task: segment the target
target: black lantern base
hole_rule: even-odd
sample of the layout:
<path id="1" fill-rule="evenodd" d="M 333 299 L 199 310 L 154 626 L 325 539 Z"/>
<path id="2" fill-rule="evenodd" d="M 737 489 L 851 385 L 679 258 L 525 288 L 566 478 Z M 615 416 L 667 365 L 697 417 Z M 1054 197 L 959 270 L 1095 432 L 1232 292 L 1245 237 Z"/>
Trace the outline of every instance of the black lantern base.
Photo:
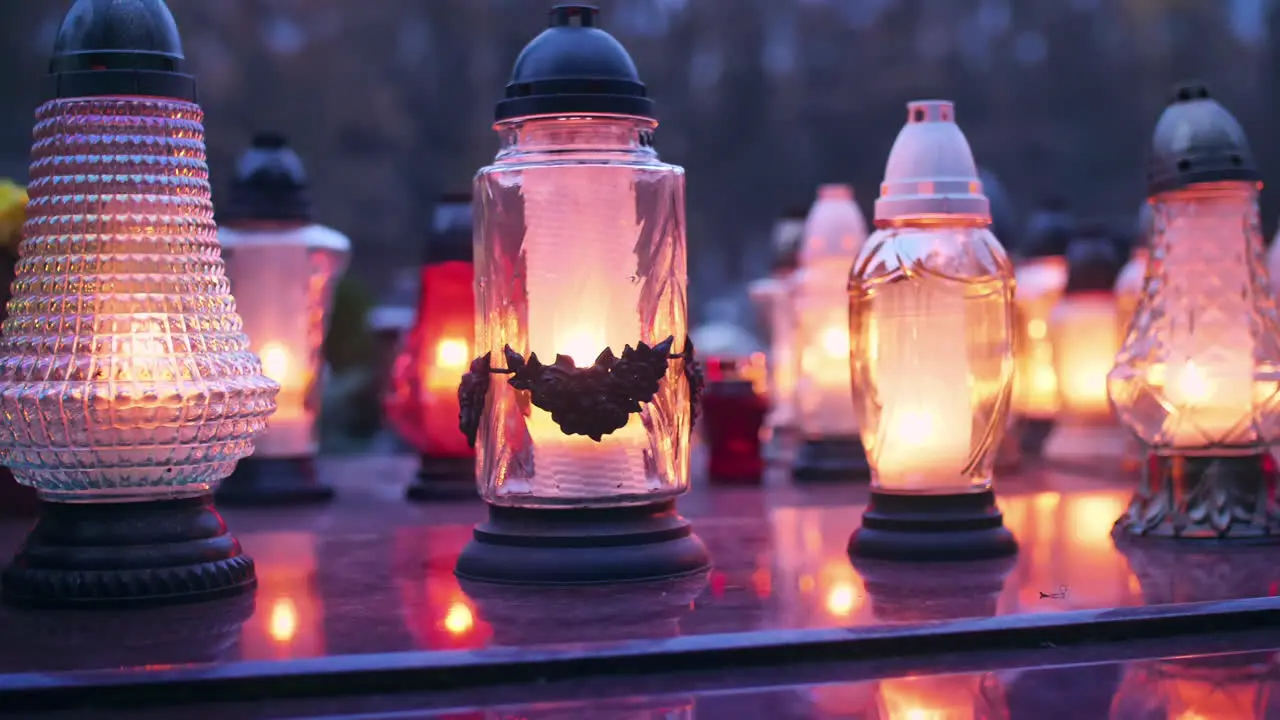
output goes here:
<path id="1" fill-rule="evenodd" d="M 1141 472 L 1141 480 L 1127 510 L 1116 522 L 1112 535 L 1118 542 L 1141 539 L 1164 540 L 1188 543 L 1247 545 L 1280 543 L 1280 499 L 1277 495 L 1278 475 L 1276 461 L 1266 452 L 1251 455 L 1219 457 L 1150 454 Z"/>
<path id="2" fill-rule="evenodd" d="M 475 499 L 478 495 L 475 479 L 475 458 L 457 458 L 435 457 L 423 455 L 415 481 L 406 489 L 406 499 L 416 502 Z"/>
<path id="3" fill-rule="evenodd" d="M 981 560 L 1011 556 L 1017 553 L 1017 544 L 1011 532 L 1005 528 L 992 491 L 940 495 L 891 493 L 872 490 L 870 503 L 864 513 L 861 526 L 850 539 L 848 549 L 850 556 L 870 559 L 920 562 Z"/>
<path id="4" fill-rule="evenodd" d="M 1055 427 L 1055 421 L 1051 419 L 1022 418 L 1017 421 L 1022 454 L 1033 457 L 1040 457 L 1049 438 Z"/>
<path id="5" fill-rule="evenodd" d="M 21 549 L 1 577 L 4 600 L 10 604 L 40 608 L 110 608 L 151 606 L 203 601 L 249 592 L 257 585 L 253 559 L 242 553 L 239 542 L 229 533 L 210 496 L 148 502 L 112 503 L 41 503 L 39 518 Z"/>
<path id="6" fill-rule="evenodd" d="M 859 438 L 855 437 L 805 439 L 798 444 L 792 465 L 792 478 L 799 482 L 814 482 L 869 481 L 871 473 L 864 449 Z"/>
<path id="7" fill-rule="evenodd" d="M 634 582 L 690 575 L 708 570 L 710 563 L 708 551 L 687 520 L 676 513 L 674 499 L 649 505 L 614 508 L 528 509 L 489 505 L 489 521 L 476 526 L 473 538 L 459 556 L 455 572 L 462 579 L 495 583 L 527 585 L 566 585 Z"/>
<path id="8" fill-rule="evenodd" d="M 306 456 L 286 458 L 270 458 L 251 456 L 240 461 L 231 475 L 221 483 L 215 494 L 218 504 L 227 507 L 270 506 L 322 503 L 334 499 L 334 489 L 319 482 L 315 456 Z"/>

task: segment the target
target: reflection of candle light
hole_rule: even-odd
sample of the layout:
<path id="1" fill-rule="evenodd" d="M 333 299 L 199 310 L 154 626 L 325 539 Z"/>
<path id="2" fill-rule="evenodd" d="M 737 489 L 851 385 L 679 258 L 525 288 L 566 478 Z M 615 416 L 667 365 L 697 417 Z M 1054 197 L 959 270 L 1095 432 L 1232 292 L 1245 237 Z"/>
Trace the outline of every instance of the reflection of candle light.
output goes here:
<path id="1" fill-rule="evenodd" d="M 471 630 L 474 625 L 474 616 L 471 610 L 465 603 L 456 601 L 450 605 L 443 622 L 445 629 L 452 635 L 462 635 Z"/>
<path id="2" fill-rule="evenodd" d="M 844 360 L 848 357 L 850 344 L 847 328 L 835 327 L 828 327 L 822 332 L 820 343 L 824 351 L 829 358 L 839 360 Z"/>
<path id="3" fill-rule="evenodd" d="M 890 720 L 972 720 L 976 717 L 975 704 L 979 698 L 980 677 L 962 676 L 909 677 L 879 681 L 879 692 L 882 710 L 880 716 Z"/>
<path id="4" fill-rule="evenodd" d="M 288 352 L 278 343 L 271 342 L 264 344 L 259 354 L 262 364 L 264 374 L 271 379 L 283 385 L 288 376 L 289 362 Z"/>
<path id="5" fill-rule="evenodd" d="M 273 640 L 281 644 L 286 644 L 292 641 L 296 634 L 298 627 L 298 618 L 296 605 L 292 598 L 282 597 L 275 600 L 272 605 L 268 631 Z"/>
<path id="6" fill-rule="evenodd" d="M 1041 340 L 1047 337 L 1047 323 L 1042 319 L 1033 319 L 1028 323 L 1027 328 L 1028 336 L 1033 339 Z M 1050 376 L 1052 376 L 1052 372 L 1049 372 Z"/>
<path id="7" fill-rule="evenodd" d="M 825 606 L 830 614 L 840 617 L 848 617 L 855 608 L 855 593 L 852 584 L 846 581 L 840 581 L 833 585 L 826 595 Z"/>

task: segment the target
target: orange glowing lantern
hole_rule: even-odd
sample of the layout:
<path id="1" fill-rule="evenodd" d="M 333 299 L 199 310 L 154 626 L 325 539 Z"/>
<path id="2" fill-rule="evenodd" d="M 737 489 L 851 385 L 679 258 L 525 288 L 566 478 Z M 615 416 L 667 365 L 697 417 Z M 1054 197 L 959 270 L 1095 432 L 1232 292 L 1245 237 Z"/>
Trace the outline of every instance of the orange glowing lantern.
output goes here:
<path id="1" fill-rule="evenodd" d="M 1070 243 L 1066 252 L 1069 274 L 1063 295 L 1049 317 L 1049 329 L 1053 352 L 1053 360 L 1064 423 L 1086 425 L 1110 425 L 1114 421 L 1107 393 L 1107 375 L 1113 365 L 1122 340 L 1122 329 L 1113 288 L 1120 268 L 1113 244 L 1100 227 L 1090 233 L 1085 233 Z"/>
<path id="2" fill-rule="evenodd" d="M 409 487 L 407 495 L 412 500 L 474 495 L 475 454 L 458 428 L 459 403 L 456 386 L 472 360 L 475 310 L 472 253 L 472 211 L 470 194 L 444 196 L 435 210 L 433 231 L 420 272 L 420 292 L 416 320 L 392 366 L 390 384 L 383 407 L 391 426 L 420 453 L 421 463 L 416 481 Z"/>

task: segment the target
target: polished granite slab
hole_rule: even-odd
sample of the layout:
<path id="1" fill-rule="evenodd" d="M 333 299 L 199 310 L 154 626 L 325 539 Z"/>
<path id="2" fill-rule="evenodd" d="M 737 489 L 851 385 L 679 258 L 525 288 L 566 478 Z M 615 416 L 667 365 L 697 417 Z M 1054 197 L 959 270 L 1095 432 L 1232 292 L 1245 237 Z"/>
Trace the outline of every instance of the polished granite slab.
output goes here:
<path id="1" fill-rule="evenodd" d="M 452 574 L 453 562 L 484 510 L 479 500 L 416 506 L 401 499 L 415 462 L 409 458 L 368 457 L 326 461 L 323 472 L 339 493 L 333 505 L 308 508 L 224 511 L 228 522 L 258 563 L 260 586 L 255 598 L 139 612 L 34 612 L 0 608 L 0 698 L 5 693 L 76 685 L 123 688 L 155 680 L 208 684 L 251 677 L 300 678 L 328 669 L 347 679 L 388 665 L 419 673 L 468 665 L 502 671 L 501 662 L 532 658 L 544 646 L 548 662 L 577 657 L 617 665 L 622 654 L 674 658 L 693 648 L 724 664 L 751 647 L 773 647 L 772 662 L 797 647 L 838 659 L 850 641 L 891 640 L 876 647 L 883 658 L 921 622 L 932 634 L 914 636 L 939 650 L 962 650 L 961 640 L 993 643 L 993 631 L 1005 631 L 1005 648 L 1030 641 L 1134 638 L 1134 623 L 1146 623 L 1144 633 L 1226 631 L 1232 623 L 1277 622 L 1280 570 L 1273 550 L 1134 548 L 1119 552 L 1108 532 L 1125 505 L 1132 483 L 1106 462 L 1064 465 L 1069 471 L 1040 467 L 1002 478 L 999 490 L 1005 520 L 1022 545 L 1016 562 L 943 565 L 851 565 L 843 549 L 866 501 L 866 485 L 798 486 L 771 478 L 765 487 L 700 487 L 680 504 L 712 551 L 716 567 L 705 577 L 623 587 L 537 590 L 461 584 Z M 0 553 L 15 550 L 26 525 L 11 521 L 0 526 Z M 1208 602 L 1181 625 L 1169 621 L 1183 603 Z M 324 691 L 312 685 L 297 688 L 300 695 Z"/>

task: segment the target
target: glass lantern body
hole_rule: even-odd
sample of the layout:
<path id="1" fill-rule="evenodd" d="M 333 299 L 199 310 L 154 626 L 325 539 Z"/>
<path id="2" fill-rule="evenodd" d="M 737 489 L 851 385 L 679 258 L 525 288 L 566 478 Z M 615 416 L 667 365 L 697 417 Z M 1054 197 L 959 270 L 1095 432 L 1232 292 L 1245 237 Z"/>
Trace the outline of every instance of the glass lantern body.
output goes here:
<path id="1" fill-rule="evenodd" d="M 1065 290 L 1068 274 L 1066 259 L 1062 256 L 1046 256 L 1028 259 L 1019 263 L 1015 271 L 1017 287 L 1015 298 L 1015 354 L 1017 365 L 1014 383 L 1013 410 L 1020 417 L 1036 419 L 1051 419 L 1056 415 L 1059 405 L 1059 392 L 1053 362 L 1053 348 L 1048 329 L 1049 316 Z"/>
<path id="2" fill-rule="evenodd" d="M 214 225 L 200 107 L 188 102 L 140 96 L 50 100 L 37 110 L 28 215 L 0 351 L 0 407 L 10 420 L 0 426 L 0 459 L 22 483 L 36 487 L 45 499 L 70 502 L 155 500 L 208 493 L 253 449 L 253 440 L 274 410 L 278 384 L 263 376 L 259 359 L 251 352 L 226 279 Z"/>
<path id="3" fill-rule="evenodd" d="M 758 394 L 750 381 L 732 360 L 712 360 L 708 362 L 707 385 L 702 397 L 701 427 L 707 450 L 709 479 L 716 481 L 758 482 L 764 471 L 760 434 L 768 407 L 766 400 Z"/>
<path id="4" fill-rule="evenodd" d="M 640 341 L 652 345 L 674 336 L 673 354 L 683 349 L 687 333 L 687 274 L 683 169 L 660 161 L 651 143 L 656 121 L 628 116 L 523 117 L 498 124 L 502 146 L 493 164 L 480 170 L 475 181 L 476 354 L 492 353 L 495 367 L 502 367 L 504 345 L 521 354 L 535 353 L 548 364 L 559 354 L 571 357 L 578 367 L 589 366 L 606 347 L 616 355 Z M 532 405 L 528 392 L 514 389 L 498 374 L 491 383 L 478 435 L 478 482 L 481 496 L 491 504 L 527 507 L 611 507 L 650 503 L 674 497 L 689 489 L 690 391 L 680 360 L 672 360 L 655 396 L 621 428 L 597 441 L 585 436 L 564 434 L 549 413 Z"/>
<path id="5" fill-rule="evenodd" d="M 1128 262 L 1122 267 L 1115 284 L 1115 294 L 1119 323 L 1122 333 L 1126 333 L 1136 312 L 1143 291 L 1149 258 L 1149 249 L 1145 247 L 1135 248 Z"/>
<path id="6" fill-rule="evenodd" d="M 219 238 L 227 273 L 253 351 L 261 360 L 264 374 L 281 385 L 276 411 L 256 443 L 256 456 L 279 458 L 314 456 L 318 449 L 317 423 L 323 391 L 323 345 L 332 311 L 336 286 L 348 264 L 351 244 L 346 236 L 321 224 L 289 225 L 243 222 L 219 228 Z"/>
<path id="7" fill-rule="evenodd" d="M 848 186 L 823 186 L 806 223 L 799 268 L 793 278 L 793 312 L 797 322 L 794 339 L 796 371 L 795 376 L 795 401 L 798 429 L 805 440 L 856 438 L 859 430 L 857 416 L 850 401 L 852 386 L 848 365 L 850 349 L 847 288 L 850 268 L 866 238 L 866 225 Z"/>
<path id="8" fill-rule="evenodd" d="M 1277 405 L 1277 391 L 1280 387 L 1280 323 L 1270 289 L 1258 217 L 1256 185 L 1242 181 L 1197 184 L 1153 197 L 1155 217 L 1148 277 L 1139 307 L 1108 379 L 1108 392 L 1120 420 L 1156 453 L 1207 456 L 1253 455 L 1280 437 L 1280 409 Z"/>
<path id="9" fill-rule="evenodd" d="M 981 222 L 916 220 L 880 229 L 867 240 L 849 278 L 849 314 L 855 406 L 860 415 L 862 440 L 872 469 L 872 486 L 886 492 L 945 494 L 989 489 L 996 452 L 1008 423 L 1013 371 L 1013 268 L 998 241 Z"/>
<path id="10" fill-rule="evenodd" d="M 1049 334 L 1053 347 L 1053 361 L 1059 391 L 1062 414 L 1073 423 L 1090 425 L 1111 423 L 1113 415 L 1107 393 L 1107 377 L 1124 337 L 1115 296 L 1109 292 L 1081 292 L 1064 295 L 1049 317 Z"/>
<path id="11" fill-rule="evenodd" d="M 474 356 L 475 301 L 473 263 L 461 260 L 423 264 L 421 272 L 421 288 L 415 324 L 406 337 L 392 367 L 390 389 L 383 403 L 386 416 L 396 432 L 423 455 L 440 458 L 467 458 L 475 455 L 458 426 L 460 406 L 457 392 L 458 384 Z"/>

